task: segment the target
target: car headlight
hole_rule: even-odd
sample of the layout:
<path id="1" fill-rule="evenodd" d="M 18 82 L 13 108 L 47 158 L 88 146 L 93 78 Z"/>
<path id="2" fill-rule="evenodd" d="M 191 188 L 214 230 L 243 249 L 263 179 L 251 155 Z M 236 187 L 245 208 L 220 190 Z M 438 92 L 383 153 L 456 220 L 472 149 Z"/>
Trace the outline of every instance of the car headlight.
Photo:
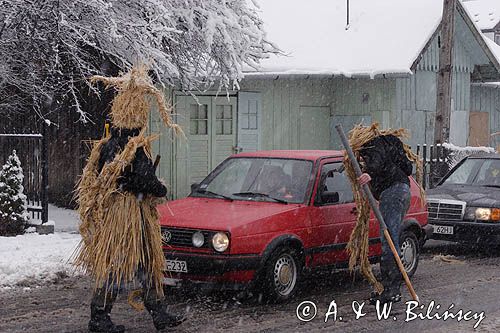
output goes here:
<path id="1" fill-rule="evenodd" d="M 215 250 L 219 252 L 224 252 L 229 246 L 229 238 L 227 234 L 222 232 L 215 233 L 212 239 L 212 244 Z"/>
<path id="2" fill-rule="evenodd" d="M 205 242 L 205 240 L 204 235 L 200 232 L 195 232 L 192 236 L 192 242 L 193 246 L 199 248 L 203 246 Z"/>
<path id="3" fill-rule="evenodd" d="M 477 220 L 486 221 L 500 221 L 500 209 L 496 208 L 476 208 L 475 211 L 475 217 Z"/>

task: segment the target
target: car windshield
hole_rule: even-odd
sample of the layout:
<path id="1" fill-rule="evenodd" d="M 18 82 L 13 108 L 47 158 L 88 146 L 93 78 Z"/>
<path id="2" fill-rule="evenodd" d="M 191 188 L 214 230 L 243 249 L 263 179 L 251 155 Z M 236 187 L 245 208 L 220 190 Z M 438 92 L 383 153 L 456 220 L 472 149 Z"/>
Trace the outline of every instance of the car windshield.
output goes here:
<path id="1" fill-rule="evenodd" d="M 269 201 L 287 203 L 301 203 L 305 201 L 308 185 L 311 178 L 312 162 L 303 160 L 289 159 L 265 158 L 231 158 L 209 176 L 199 185 L 198 189 L 194 195 L 206 193 L 222 197 L 243 200 L 250 200 Z"/>
<path id="2" fill-rule="evenodd" d="M 472 185 L 495 186 L 500 186 L 500 159 L 476 159 L 472 158 L 466 160 L 457 168 L 448 177 L 442 184 L 465 184 Z"/>

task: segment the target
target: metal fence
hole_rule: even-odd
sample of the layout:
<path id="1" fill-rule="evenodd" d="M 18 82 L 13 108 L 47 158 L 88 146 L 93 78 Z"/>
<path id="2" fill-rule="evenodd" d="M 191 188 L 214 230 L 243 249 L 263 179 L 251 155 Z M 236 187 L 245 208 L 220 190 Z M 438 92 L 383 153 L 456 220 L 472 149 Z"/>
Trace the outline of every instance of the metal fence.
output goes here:
<path id="1" fill-rule="evenodd" d="M 431 188 L 435 186 L 439 181 L 450 169 L 448 158 L 449 152 L 446 148 L 439 144 L 437 145 L 428 145 L 425 144 L 421 145 L 417 145 L 416 149 L 416 153 L 421 159 L 423 163 L 423 185 L 425 189 Z"/>
<path id="2" fill-rule="evenodd" d="M 424 144 L 422 145 L 417 145 L 416 150 L 416 154 L 420 157 L 423 162 L 423 172 L 424 170 L 423 184 L 425 189 L 431 188 L 435 187 L 440 180 L 459 162 L 464 158 L 468 156 L 482 155 L 488 153 L 483 149 L 479 149 L 476 147 L 464 147 L 457 149 L 450 149 L 439 144 L 435 145 L 428 145 Z"/>
<path id="3" fill-rule="evenodd" d="M 32 219 L 40 219 L 42 223 L 48 222 L 48 156 L 46 135 L 40 134 L 0 134 L 0 165 L 4 164 L 9 156 L 15 150 L 20 160 L 24 176 L 23 185 L 24 189 L 24 193 L 27 197 L 27 209 L 30 214 Z"/>

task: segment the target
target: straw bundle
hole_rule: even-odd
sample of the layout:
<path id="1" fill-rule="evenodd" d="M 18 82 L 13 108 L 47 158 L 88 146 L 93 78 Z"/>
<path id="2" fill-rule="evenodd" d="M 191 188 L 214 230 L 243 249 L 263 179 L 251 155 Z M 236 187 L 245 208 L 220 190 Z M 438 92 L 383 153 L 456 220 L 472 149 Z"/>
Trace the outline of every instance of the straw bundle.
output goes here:
<path id="1" fill-rule="evenodd" d="M 106 77 L 97 75 L 90 78 L 91 83 L 102 82 L 108 88 L 112 87 L 117 90 L 117 94 L 112 103 L 111 112 L 112 123 L 115 127 L 131 129 L 136 128 L 146 128 L 148 124 L 151 105 L 151 97 L 155 100 L 160 114 L 164 123 L 167 127 L 172 128 L 176 134 L 182 134 L 181 128 L 171 120 L 171 109 L 167 104 L 165 100 L 164 95 L 160 90 L 156 88 L 147 72 L 147 66 L 143 65 L 137 65 L 124 75 L 119 77 Z"/>
<path id="2" fill-rule="evenodd" d="M 162 285 L 164 262 L 160 229 L 156 208 L 157 198 L 146 196 L 141 200 L 137 199 L 132 193 L 117 191 L 117 181 L 123 171 L 134 159 L 137 149 L 142 147 L 150 158 L 150 146 L 154 136 L 144 137 L 144 130 L 138 136 L 131 138 L 122 151 L 116 155 L 113 161 L 104 165 L 99 175 L 97 169 L 101 147 L 109 140 L 105 138 L 95 143 L 88 161 L 78 185 L 76 195 L 81 221 L 80 230 L 82 240 L 77 250 L 74 264 L 90 274 L 94 280 L 94 289 L 105 287 L 110 291 L 113 284 L 119 286 L 123 283 L 133 281 L 139 268 L 143 269 L 145 273 L 150 279 L 150 287 L 154 287 L 159 295 L 163 295 Z"/>
<path id="3" fill-rule="evenodd" d="M 381 283 L 377 281 L 373 273 L 368 259 L 369 241 L 369 228 L 370 206 L 367 198 L 363 195 L 354 170 L 350 162 L 349 157 L 345 153 L 344 160 L 347 175 L 350 179 L 358 212 L 356 225 L 350 236 L 347 248 L 350 255 L 349 264 L 349 269 L 352 271 L 358 263 L 363 274 L 379 293 L 383 292 L 383 287 Z M 393 135 L 399 138 L 408 137 L 407 130 L 402 128 L 395 130 L 391 129 L 385 130 L 379 130 L 379 124 L 374 122 L 371 126 L 367 127 L 360 125 L 355 126 L 349 133 L 349 144 L 358 160 L 360 156 L 359 152 L 363 145 L 376 137 L 383 135 Z M 422 164 L 417 155 L 412 152 L 409 146 L 403 143 L 403 147 L 407 157 L 411 161 L 416 164 L 416 171 L 417 181 L 420 185 L 420 192 L 422 201 L 425 201 L 424 196 L 425 194 L 422 185 L 423 173 Z"/>

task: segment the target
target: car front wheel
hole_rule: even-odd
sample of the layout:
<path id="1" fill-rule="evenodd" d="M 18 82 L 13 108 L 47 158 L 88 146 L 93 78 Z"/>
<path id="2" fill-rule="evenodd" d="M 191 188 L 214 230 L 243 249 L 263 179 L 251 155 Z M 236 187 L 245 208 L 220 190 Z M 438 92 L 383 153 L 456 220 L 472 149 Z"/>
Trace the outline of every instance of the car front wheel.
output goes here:
<path id="1" fill-rule="evenodd" d="M 271 256 L 266 265 L 265 269 L 264 288 L 265 292 L 264 295 L 268 301 L 279 302 L 284 302 L 290 299 L 295 295 L 300 277 L 301 265 L 296 250 L 288 247 L 283 247 L 276 250 Z"/>
<path id="2" fill-rule="evenodd" d="M 401 236 L 400 243 L 401 257 L 403 265 L 409 277 L 413 276 L 417 269 L 419 260 L 419 244 L 418 239 L 414 232 L 409 230 L 405 230 Z"/>

